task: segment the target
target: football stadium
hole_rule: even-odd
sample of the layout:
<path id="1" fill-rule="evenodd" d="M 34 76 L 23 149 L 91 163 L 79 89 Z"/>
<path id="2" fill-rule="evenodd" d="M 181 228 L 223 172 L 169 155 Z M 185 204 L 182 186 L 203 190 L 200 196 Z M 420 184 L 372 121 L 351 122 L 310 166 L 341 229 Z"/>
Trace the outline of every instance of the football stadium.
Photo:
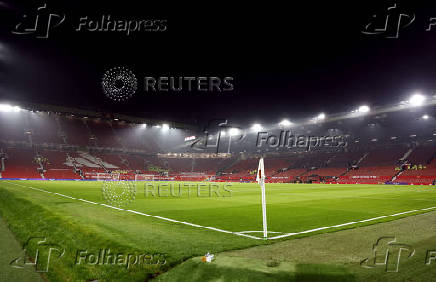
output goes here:
<path id="1" fill-rule="evenodd" d="M 187 17 L 169 15 L 160 4 L 144 14 L 137 3 L 94 5 L 84 3 L 33 3 L 0 1 L 0 11 L 4 19 L 0 42 L 0 281 L 434 281 L 436 274 L 436 91 L 435 51 L 431 47 L 436 37 L 430 34 L 435 21 L 422 17 L 427 31 L 415 22 L 415 16 L 432 15 L 430 7 L 390 4 L 374 6 L 367 4 L 355 16 L 340 14 L 340 6 L 321 4 L 313 13 L 325 21 L 332 12 L 339 17 L 331 22 L 335 28 L 343 27 L 343 32 L 311 36 L 317 25 L 307 22 L 310 5 L 297 6 L 304 12 L 286 24 L 275 7 L 274 17 L 281 23 L 277 30 L 247 30 L 241 21 L 254 19 L 249 15 L 241 18 L 241 11 L 229 12 L 227 22 L 216 24 L 221 15 L 196 13 L 184 6 Z M 281 48 L 264 42 L 255 47 L 256 64 L 249 53 L 259 33 L 268 41 L 281 36 L 289 27 L 302 45 L 296 46 L 283 39 Z M 372 13 L 387 15 L 385 30 L 366 24 Z M 231 48 L 207 34 L 230 29 Z M 197 42 L 186 40 L 184 45 L 175 47 L 173 42 L 184 42 L 186 28 L 193 29 L 199 21 Z M 268 18 L 273 15 L 259 6 L 254 14 Z M 346 27 L 340 24 L 346 19 L 350 21 Z"/>

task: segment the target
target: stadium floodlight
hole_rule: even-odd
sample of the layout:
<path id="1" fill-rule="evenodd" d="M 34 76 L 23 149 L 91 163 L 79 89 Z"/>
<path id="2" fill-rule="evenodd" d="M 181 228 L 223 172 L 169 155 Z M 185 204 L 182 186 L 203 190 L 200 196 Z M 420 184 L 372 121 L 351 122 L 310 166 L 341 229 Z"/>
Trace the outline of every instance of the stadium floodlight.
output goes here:
<path id="1" fill-rule="evenodd" d="M 413 106 L 421 106 L 424 102 L 426 99 L 426 97 L 418 93 L 413 95 L 412 95 L 409 100 L 409 104 Z"/>
<path id="2" fill-rule="evenodd" d="M 251 128 L 253 131 L 258 132 L 261 130 L 262 130 L 262 128 L 261 124 L 253 124 Z"/>
<path id="3" fill-rule="evenodd" d="M 162 124 L 162 130 L 166 130 L 165 131 L 169 130 L 169 125 L 167 124 Z"/>
<path id="4" fill-rule="evenodd" d="M 281 121 L 280 124 L 282 126 L 288 126 L 292 125 L 292 122 L 288 121 L 290 120 L 285 119 Z"/>
<path id="5" fill-rule="evenodd" d="M 142 123 L 142 128 L 146 128 L 147 126 L 148 125 L 144 123 L 143 125 Z"/>
<path id="6" fill-rule="evenodd" d="M 231 128 L 229 131 L 230 136 L 234 136 L 240 134 L 240 130 L 236 128 Z"/>
<path id="7" fill-rule="evenodd" d="M 423 114 L 422 119 L 426 120 L 430 118 L 429 117 L 428 115 L 424 115 Z"/>
<path id="8" fill-rule="evenodd" d="M 320 113 L 317 117 L 318 120 L 324 120 L 326 117 L 327 116 L 323 113 Z"/>
<path id="9" fill-rule="evenodd" d="M 358 112 L 361 113 L 368 113 L 370 111 L 370 107 L 366 105 L 362 105 L 364 106 L 360 106 L 358 109 Z"/>
<path id="10" fill-rule="evenodd" d="M 225 131 L 221 131 L 221 136 L 226 136 L 226 132 Z"/>
<path id="11" fill-rule="evenodd" d="M 20 112 L 21 110 L 21 108 L 17 106 L 13 106 L 6 104 L 0 104 L 0 112 Z"/>

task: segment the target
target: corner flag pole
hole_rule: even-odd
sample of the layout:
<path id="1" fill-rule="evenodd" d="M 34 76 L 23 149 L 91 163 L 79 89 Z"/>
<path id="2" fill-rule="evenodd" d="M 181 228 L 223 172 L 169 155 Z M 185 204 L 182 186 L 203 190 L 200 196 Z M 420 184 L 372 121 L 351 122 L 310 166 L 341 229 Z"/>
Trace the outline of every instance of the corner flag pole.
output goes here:
<path id="1" fill-rule="evenodd" d="M 259 161 L 257 176 L 256 181 L 260 184 L 262 193 L 262 205 L 263 225 L 263 232 L 264 238 L 266 241 L 267 237 L 267 226 L 266 207 L 265 187 L 265 175 L 264 164 L 264 160 L 262 157 Z"/>

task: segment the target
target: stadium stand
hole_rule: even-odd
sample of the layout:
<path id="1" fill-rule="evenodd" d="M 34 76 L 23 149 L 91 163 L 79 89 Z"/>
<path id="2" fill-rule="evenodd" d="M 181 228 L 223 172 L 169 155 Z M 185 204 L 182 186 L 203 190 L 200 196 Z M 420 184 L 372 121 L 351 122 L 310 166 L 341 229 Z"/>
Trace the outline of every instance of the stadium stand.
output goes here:
<path id="1" fill-rule="evenodd" d="M 2 173 L 2 178 L 42 178 L 40 173 L 38 171 L 38 166 L 35 160 L 35 152 L 31 149 L 19 148 L 21 149 L 11 148 L 7 148 L 6 151 L 5 169 Z"/>
<path id="2" fill-rule="evenodd" d="M 71 179 L 94 178 L 97 174 L 106 173 L 144 174 L 150 176 L 180 179 L 204 180 L 216 175 L 216 181 L 254 181 L 259 157 L 255 151 L 245 151 L 256 137 L 248 137 L 233 146 L 237 152 L 241 149 L 241 155 L 234 154 L 230 157 L 220 158 L 178 157 L 161 157 L 167 153 L 181 152 L 186 149 L 183 143 L 183 135 L 189 136 L 193 133 L 174 134 L 175 138 L 166 138 L 158 127 L 96 117 L 84 117 L 77 114 L 60 114 L 37 111 L 24 111 L 20 113 L 0 113 L 0 139 L 1 157 L 4 164 L 1 178 L 26 178 Z M 317 181 L 339 183 L 395 183 L 432 184 L 436 178 L 436 147 L 432 142 L 405 141 L 391 144 L 387 141 L 377 143 L 369 142 L 363 144 L 355 143 L 343 149 L 319 150 L 299 150 L 287 151 L 280 147 L 267 154 L 265 161 L 267 182 L 304 182 Z"/>

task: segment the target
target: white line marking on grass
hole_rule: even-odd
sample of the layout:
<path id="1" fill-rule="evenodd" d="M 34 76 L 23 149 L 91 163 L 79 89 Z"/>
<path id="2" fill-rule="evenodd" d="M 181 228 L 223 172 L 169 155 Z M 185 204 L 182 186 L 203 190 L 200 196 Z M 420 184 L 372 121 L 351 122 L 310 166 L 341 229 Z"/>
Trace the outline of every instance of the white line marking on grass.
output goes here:
<path id="1" fill-rule="evenodd" d="M 78 198 L 77 200 L 85 202 L 92 204 L 97 205 L 98 203 L 90 201 L 84 199 Z"/>
<path id="2" fill-rule="evenodd" d="M 431 208 L 426 208 L 420 210 L 427 210 L 436 209 L 436 207 L 429 207 Z"/>
<path id="3" fill-rule="evenodd" d="M 288 233 L 286 234 L 277 236 L 268 238 L 270 240 L 278 239 L 287 237 L 299 234 L 300 233 Z"/>
<path id="4" fill-rule="evenodd" d="M 216 228 L 212 227 L 203 227 L 205 228 L 213 230 L 220 232 L 234 234 L 234 232 L 229 231 Z"/>
<path id="5" fill-rule="evenodd" d="M 313 229 L 300 232 L 297 234 L 302 234 L 309 233 L 317 231 L 327 229 L 332 227 L 321 227 L 319 228 Z"/>
<path id="6" fill-rule="evenodd" d="M 180 221 L 180 223 L 188 225 L 195 227 L 199 227 L 202 228 L 203 226 L 191 223 L 182 221 L 181 223 Z"/>
<path id="7" fill-rule="evenodd" d="M 392 217 L 404 214 L 415 212 L 419 211 L 417 210 L 412 210 L 410 211 L 409 211 L 398 213 L 392 215 L 388 215 Z"/>
<path id="8" fill-rule="evenodd" d="M 56 193 L 52 193 L 55 194 L 68 198 L 72 199 L 76 199 L 76 198 L 69 196 L 58 193 L 54 192 Z M 49 193 L 51 193 L 50 191 Z"/>
<path id="9" fill-rule="evenodd" d="M 357 223 L 358 222 L 347 222 L 349 223 L 345 223 L 337 225 L 331 226 L 332 227 L 337 228 L 335 227 L 340 227 L 349 225 Z"/>
<path id="10" fill-rule="evenodd" d="M 37 188 L 23 185 L 6 181 L 6 183 L 23 187 L 42 192 L 59 195 L 59 196 L 81 201 L 86 202 L 92 204 L 104 206 L 110 208 L 133 213 L 140 215 L 156 218 L 167 221 L 178 223 L 195 227 L 207 229 L 212 230 L 219 232 L 226 233 L 258 240 L 265 239 L 262 237 L 258 237 L 249 235 L 243 233 L 251 233 L 262 232 L 260 231 L 248 231 L 234 232 L 216 228 L 212 227 L 207 227 L 187 222 L 170 219 L 165 217 L 150 215 L 143 213 L 131 210 L 127 210 L 120 208 L 108 205 L 101 203 L 97 203 L 86 200 L 80 198 L 76 198 L 58 193 L 52 192 Z M 429 210 L 436 209 L 436 207 L 430 207 L 421 209 L 402 212 L 391 215 L 386 215 L 354 222 L 350 222 L 332 226 L 322 227 L 295 233 L 287 233 L 285 234 L 267 238 L 268 240 L 272 240 L 296 235 L 301 234 L 305 234 L 322 230 L 326 229 L 346 226 L 358 223 L 362 223 L 384 218 L 389 217 L 393 217 L 410 213 Z M 268 232 L 271 233 L 282 233 L 280 232 Z"/>
<path id="11" fill-rule="evenodd" d="M 239 231 L 241 232 L 236 232 L 241 234 L 250 233 L 263 233 L 263 231 Z M 268 233 L 284 233 L 282 232 L 268 231 Z"/>
<path id="12" fill-rule="evenodd" d="M 361 223 L 375 220 L 387 217 L 388 216 L 381 216 L 377 217 L 364 220 L 358 221 Z"/>
<path id="13" fill-rule="evenodd" d="M 110 208 L 118 210 L 120 210 L 124 211 L 124 209 L 116 207 L 109 205 L 105 205 L 107 204 L 100 203 L 100 205 Z M 87 202 L 86 200 L 85 202 Z"/>
<path id="14" fill-rule="evenodd" d="M 152 216 L 150 215 L 139 212 L 131 210 L 126 210 L 126 211 L 141 215 L 146 216 Z"/>
<path id="15" fill-rule="evenodd" d="M 181 223 L 180 221 L 171 219 L 169 218 L 158 216 L 153 216 L 151 217 L 157 218 L 168 221 L 172 222 Z"/>
<path id="16" fill-rule="evenodd" d="M 239 236 L 241 236 L 253 239 L 260 240 L 265 239 L 263 238 L 258 237 L 245 234 L 243 234 L 236 232 L 232 232 L 232 234 Z M 267 239 L 269 239 L 268 237 Z"/>

